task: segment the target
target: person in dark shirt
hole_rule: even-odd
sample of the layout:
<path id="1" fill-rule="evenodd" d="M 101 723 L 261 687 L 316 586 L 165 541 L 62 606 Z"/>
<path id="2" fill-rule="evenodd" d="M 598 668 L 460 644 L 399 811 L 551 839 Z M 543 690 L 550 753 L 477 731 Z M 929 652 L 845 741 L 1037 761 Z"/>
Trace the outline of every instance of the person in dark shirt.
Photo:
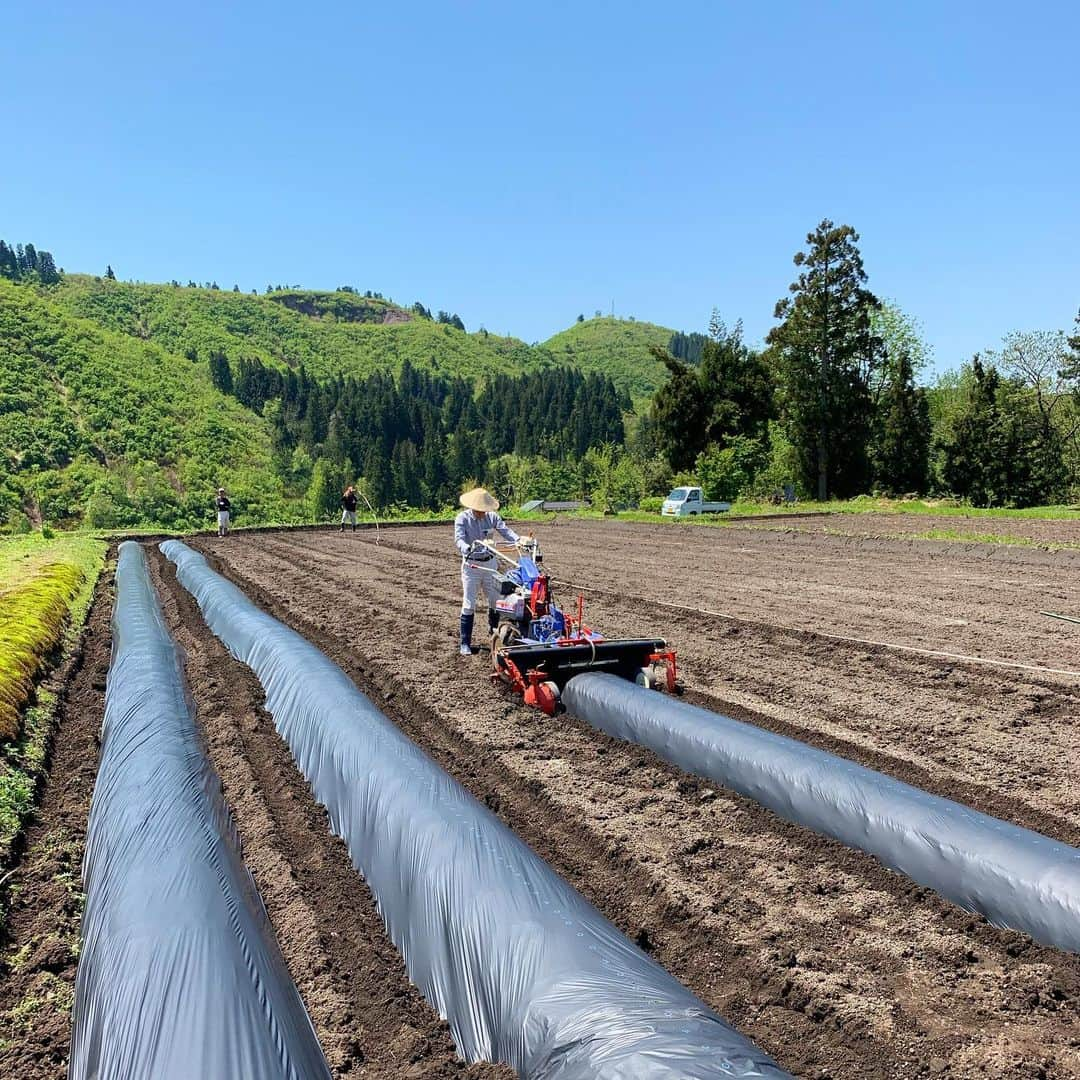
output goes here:
<path id="1" fill-rule="evenodd" d="M 342 510 L 342 514 L 340 530 L 344 531 L 347 519 L 351 523 L 352 529 L 355 532 L 357 523 L 357 511 L 358 497 L 353 485 L 349 485 L 345 490 L 341 498 L 340 503 Z"/>
<path id="2" fill-rule="evenodd" d="M 224 488 L 218 488 L 215 504 L 217 510 L 218 532 L 219 537 L 223 537 L 227 535 L 229 531 L 230 521 L 231 503 Z"/>

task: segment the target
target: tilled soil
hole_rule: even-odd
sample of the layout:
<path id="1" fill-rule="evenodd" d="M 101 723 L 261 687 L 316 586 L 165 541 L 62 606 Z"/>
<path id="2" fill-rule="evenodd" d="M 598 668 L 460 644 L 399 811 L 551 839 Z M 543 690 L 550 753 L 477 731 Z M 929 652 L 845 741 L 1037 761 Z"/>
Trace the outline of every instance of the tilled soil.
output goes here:
<path id="1" fill-rule="evenodd" d="M 906 1077 L 934 1074 L 968 1077 L 1080 1076 L 1080 960 L 992 927 L 850 850 L 663 764 L 648 752 L 604 737 L 567 716 L 553 721 L 519 706 L 487 683 L 485 657 L 455 657 L 458 573 L 448 534 L 420 529 L 387 532 L 379 546 L 366 534 L 270 534 L 197 544 L 260 603 L 324 649 L 401 725 L 641 946 L 798 1076 Z M 606 590 L 592 606 L 592 618 L 609 633 L 663 631 L 679 647 L 690 692 L 713 706 L 862 756 L 878 767 L 970 801 L 976 795 L 997 813 L 1073 841 L 1078 822 L 1075 790 L 1069 798 L 1069 764 L 1049 751 L 1036 769 L 1002 755 L 981 769 L 971 768 L 1004 737 L 1021 758 L 1056 729 L 1037 720 L 1043 709 L 1060 726 L 1075 726 L 1076 687 L 1066 678 L 955 663 L 830 641 L 761 624 L 702 619 L 657 604 L 700 602 L 702 590 L 747 581 L 761 608 L 740 594 L 745 616 L 795 623 L 789 603 L 764 589 L 770 558 L 774 586 L 797 565 L 812 600 L 798 614 L 830 618 L 832 628 L 858 632 L 871 580 L 896 599 L 881 606 L 879 632 L 911 633 L 904 603 L 917 603 L 930 558 L 980 580 L 964 596 L 978 608 L 981 585 L 1000 576 L 983 555 L 966 565 L 901 543 L 865 551 L 845 540 L 811 537 L 788 568 L 776 534 L 739 531 L 737 552 L 731 530 L 659 530 L 581 523 L 543 532 L 551 571 Z M 1076 740 L 1062 737 L 1055 754 L 1068 760 Z M 1033 580 L 1040 564 L 1009 572 Z"/>
<path id="2" fill-rule="evenodd" d="M 1003 545 L 825 535 L 793 530 L 678 528 L 622 523 L 564 522 L 539 533 L 547 542 L 554 576 L 656 600 L 721 611 L 762 622 L 888 641 L 906 645 L 1076 671 L 1080 665 L 1080 639 L 1074 627 L 1039 614 L 1042 609 L 1080 616 L 1080 551 L 1055 551 Z M 447 550 L 434 530 L 394 530 L 385 534 L 393 542 L 418 540 L 435 555 Z"/>
<path id="3" fill-rule="evenodd" d="M 751 710 L 767 725 L 1073 844 L 1080 843 L 1080 678 L 1041 669 L 1080 670 L 1080 626 L 1039 616 L 1039 610 L 1080 611 L 1080 553 L 781 533 L 564 522 L 539 534 L 547 547 L 549 572 L 586 589 L 589 618 L 611 636 L 661 632 L 678 650 L 683 680 L 723 711 Z M 380 546 L 422 575 L 437 574 L 441 589 L 450 589 L 457 576 L 445 538 L 433 529 L 386 531 Z M 937 650 L 1024 666 L 970 663 L 905 650 Z M 906 648 L 858 644 L 845 637 L 892 643 Z"/>
<path id="4" fill-rule="evenodd" d="M 767 517 L 753 521 L 755 527 L 775 527 L 820 534 L 845 534 L 872 537 L 924 536 L 940 532 L 976 537 L 1002 537 L 1029 542 L 1035 545 L 1080 547 L 1080 519 L 1043 519 L 987 517 L 906 513 L 833 513 L 825 515 L 793 516 L 770 522 Z"/>
<path id="5" fill-rule="evenodd" d="M 105 684 L 111 649 L 112 567 L 110 562 L 101 573 L 86 626 L 57 705 L 57 725 L 51 748 L 49 772 L 34 821 L 28 829 L 24 849 L 5 886 L 8 909 L 0 965 L 0 1076 L 21 1080 L 63 1080 L 67 1075 L 71 1033 L 71 1010 L 79 948 L 83 901 L 81 871 L 90 801 L 98 765 L 99 733 L 104 711 Z"/>
<path id="6" fill-rule="evenodd" d="M 252 671 L 232 658 L 206 626 L 191 596 L 176 582 L 174 566 L 153 547 L 150 564 L 169 630 L 186 654 L 186 674 L 211 759 L 240 834 L 245 864 L 251 871 L 273 925 L 288 968 L 304 1000 L 334 1076 L 395 1080 L 407 1077 L 513 1077 L 512 1069 L 484 1064 L 468 1066 L 458 1057 L 446 1026 L 408 980 L 401 958 L 388 937 L 369 890 L 352 866 L 344 842 L 331 835 L 325 811 L 316 802 L 263 706 L 264 694 Z"/>

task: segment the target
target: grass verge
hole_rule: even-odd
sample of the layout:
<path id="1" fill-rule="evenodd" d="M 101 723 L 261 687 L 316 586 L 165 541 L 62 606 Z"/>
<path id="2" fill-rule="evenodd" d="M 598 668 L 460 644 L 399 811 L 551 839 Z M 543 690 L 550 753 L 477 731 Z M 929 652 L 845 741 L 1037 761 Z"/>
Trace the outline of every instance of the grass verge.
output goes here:
<path id="1" fill-rule="evenodd" d="M 106 549 L 102 541 L 80 536 L 62 536 L 48 541 L 35 535 L 0 541 L 0 868 L 9 861 L 12 848 L 24 825 L 44 770 L 56 707 L 56 694 L 42 684 L 43 677 L 74 650 L 86 618 Z"/>

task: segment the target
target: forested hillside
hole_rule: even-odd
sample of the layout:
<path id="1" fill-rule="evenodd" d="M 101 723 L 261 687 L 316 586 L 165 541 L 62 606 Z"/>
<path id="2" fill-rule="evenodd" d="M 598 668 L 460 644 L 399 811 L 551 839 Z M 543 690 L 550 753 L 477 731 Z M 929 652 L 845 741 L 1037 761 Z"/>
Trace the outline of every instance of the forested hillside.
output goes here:
<path id="1" fill-rule="evenodd" d="M 546 353 L 513 339 L 465 332 L 459 316 L 441 311 L 435 317 L 419 303 L 407 310 L 378 296 L 274 289 L 259 297 L 207 287 L 121 283 L 107 276 L 54 275 L 51 255 L 4 246 L 14 257 L 0 294 L 0 523 L 9 530 L 44 523 L 61 525 L 191 527 L 206 523 L 215 487 L 228 487 L 240 521 L 301 520 L 333 511 L 343 483 L 355 480 L 375 506 L 439 507 L 453 503 L 461 484 L 487 478 L 505 490 L 524 469 L 535 483 L 552 467 L 564 469 L 563 485 L 576 483 L 576 465 L 595 448 L 624 444 L 623 408 L 630 400 L 605 376 L 554 364 Z"/>
<path id="2" fill-rule="evenodd" d="M 447 507 L 463 485 L 483 482 L 508 499 L 590 497 L 604 506 L 637 505 L 677 482 L 698 482 L 712 498 L 771 497 L 785 488 L 819 498 L 870 493 L 951 495 L 988 507 L 1060 503 L 1080 493 L 1080 329 L 1020 332 L 928 386 L 919 380 L 928 356 L 914 320 L 870 292 L 854 229 L 823 220 L 794 258 L 798 278 L 774 310 L 777 321 L 762 350 L 749 345 L 715 313 L 707 333 L 685 333 L 630 319 L 584 318 L 540 346 L 466 329 L 459 315 L 344 287 L 331 292 L 276 286 L 259 295 L 194 284 L 147 285 L 62 272 L 51 254 L 31 244 L 0 244 L 0 529 L 19 530 L 39 524 L 192 527 L 208 522 L 214 488 L 226 486 L 242 523 L 309 520 L 333 513 L 342 485 L 352 481 L 379 510 Z"/>
<path id="3" fill-rule="evenodd" d="M 608 378 L 564 367 L 514 376 L 498 375 L 478 385 L 461 377 L 450 378 L 404 363 L 396 378 L 391 372 L 377 372 L 364 379 L 313 380 L 303 368 L 283 374 L 257 360 L 241 360 L 237 370 L 219 353 L 210 358 L 213 384 L 264 417 L 272 435 L 274 473 L 314 516 L 334 512 L 343 486 L 359 477 L 362 492 L 373 505 L 436 509 L 454 504 L 458 492 L 486 476 L 504 494 L 511 485 L 508 468 L 515 462 L 579 462 L 597 446 L 623 446 L 625 434 L 618 393 Z"/>
<path id="4" fill-rule="evenodd" d="M 543 367 L 550 362 L 544 354 L 515 339 L 480 332 L 468 335 L 453 325 L 382 300 L 345 293 L 310 293 L 287 289 L 262 295 L 175 285 L 146 285 L 68 274 L 56 291 L 56 301 L 70 311 L 118 332 L 159 343 L 171 352 L 203 360 L 218 351 L 234 362 L 252 357 L 272 366 L 297 369 L 302 364 L 315 378 L 365 377 L 377 371 L 397 371 L 406 360 L 414 366 L 470 379 Z"/>
<path id="5" fill-rule="evenodd" d="M 74 317 L 32 287 L 0 281 L 0 511 L 10 527 L 24 521 L 72 524 L 84 519 L 94 525 L 111 526 L 153 521 L 169 524 L 201 517 L 214 486 L 225 484 L 238 491 L 254 513 L 271 518 L 283 511 L 281 487 L 271 473 L 270 439 L 264 421 L 213 387 L 207 368 L 148 341 L 137 341 Z"/>

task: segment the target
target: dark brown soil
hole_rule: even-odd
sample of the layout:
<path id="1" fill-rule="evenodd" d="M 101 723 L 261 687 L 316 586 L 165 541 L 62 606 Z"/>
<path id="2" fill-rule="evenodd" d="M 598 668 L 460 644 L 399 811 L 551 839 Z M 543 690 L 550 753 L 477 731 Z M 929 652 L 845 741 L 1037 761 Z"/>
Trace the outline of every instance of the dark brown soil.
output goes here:
<path id="1" fill-rule="evenodd" d="M 755 526 L 768 527 L 772 525 L 810 533 L 825 534 L 839 533 L 870 537 L 921 537 L 934 533 L 946 533 L 972 537 L 1001 537 L 1027 541 L 1038 546 L 1062 545 L 1080 548 L 1080 518 L 1055 519 L 1012 518 L 901 513 L 831 513 L 821 516 L 794 516 L 779 521 L 765 517 L 754 520 Z"/>
<path id="2" fill-rule="evenodd" d="M 192 598 L 176 583 L 174 567 L 152 547 L 150 564 L 169 630 L 186 654 L 186 673 L 211 758 L 241 836 L 245 863 L 253 874 L 291 974 L 303 998 L 335 1076 L 380 1078 L 423 1077 L 512 1077 L 512 1070 L 485 1064 L 467 1066 L 458 1058 L 447 1028 L 408 980 L 400 955 L 389 940 L 371 894 L 351 864 L 344 842 L 331 835 L 325 811 L 317 804 L 263 706 L 263 691 L 250 669 L 234 660 L 207 628 Z"/>
<path id="3" fill-rule="evenodd" d="M 104 694 L 111 649 L 112 562 L 102 571 L 85 629 L 57 704 L 57 726 L 51 749 L 50 767 L 36 815 L 27 832 L 24 850 L 5 886 L 8 911 L 0 970 L 0 1076 L 21 1080 L 62 1080 L 67 1074 L 71 1027 L 71 1014 L 83 902 L 81 871 L 90 801 L 98 764 L 98 738 L 104 710 Z"/>
<path id="4" fill-rule="evenodd" d="M 646 751 L 613 741 L 566 717 L 553 721 L 518 706 L 488 684 L 484 657 L 456 658 L 457 565 L 447 535 L 398 529 L 377 547 L 366 534 L 273 534 L 196 543 L 259 602 L 324 649 L 416 740 L 499 814 L 568 880 L 685 983 L 798 1075 L 812 1077 L 1072 1077 L 1080 1075 L 1080 958 L 1036 946 L 1022 935 L 1000 931 L 855 853 L 664 765 Z M 949 753 L 968 711 L 990 714 L 983 745 L 993 751 L 993 730 L 1028 746 L 1002 719 L 1028 715 L 1030 693 L 1066 727 L 1074 720 L 1068 683 L 1032 680 L 1010 671 L 987 671 L 824 642 L 811 635 L 778 636 L 767 626 L 730 626 L 684 618 L 660 627 L 641 597 L 683 601 L 688 589 L 716 588 L 712 575 L 689 574 L 684 566 L 732 563 L 730 530 L 678 530 L 675 550 L 651 544 L 659 529 L 563 524 L 545 536 L 552 568 L 630 595 L 602 597 L 592 615 L 609 633 L 665 631 L 680 648 L 690 689 L 730 711 L 834 739 L 874 756 L 877 768 L 900 762 L 954 796 L 978 793 L 1067 833 L 1078 809 L 1065 784 L 1068 767 L 1054 761 L 1056 802 L 988 767 L 972 774 Z M 744 534 L 747 547 L 763 540 L 743 566 L 743 576 L 765 580 L 772 533 Z M 806 542 L 824 546 L 818 563 L 804 551 L 804 577 L 813 578 L 835 553 L 835 539 L 815 537 Z M 860 606 L 857 564 L 868 552 L 848 551 L 851 605 Z M 891 590 L 902 588 L 885 559 L 872 572 Z M 923 722 L 935 736 L 897 736 L 911 722 Z M 844 601 L 833 598 L 831 623 L 843 626 Z M 893 715 L 889 703 L 907 703 L 907 714 Z M 1076 753 L 1064 735 L 1060 752 Z M 912 551 L 912 567 L 928 557 Z"/>
<path id="5" fill-rule="evenodd" d="M 920 784 L 1078 845 L 1080 837 L 1080 679 L 1021 668 L 979 664 L 839 640 L 844 636 L 1080 672 L 1080 627 L 1041 616 L 1039 610 L 1080 611 L 1080 552 L 771 532 L 576 522 L 561 523 L 542 534 L 553 576 L 586 587 L 591 618 L 610 635 L 660 631 L 677 648 L 685 682 L 731 711 L 743 707 L 803 738 L 837 740 L 881 768 L 888 758 L 898 764 L 885 770 Z M 431 530 L 396 530 L 379 545 L 424 574 L 440 569 L 439 583 L 453 581 L 445 537 Z"/>

